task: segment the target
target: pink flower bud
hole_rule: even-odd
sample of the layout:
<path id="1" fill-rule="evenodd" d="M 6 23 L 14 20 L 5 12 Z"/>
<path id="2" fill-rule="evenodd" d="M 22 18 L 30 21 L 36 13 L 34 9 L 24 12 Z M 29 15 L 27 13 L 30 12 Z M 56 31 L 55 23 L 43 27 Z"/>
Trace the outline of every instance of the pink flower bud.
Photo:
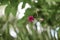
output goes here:
<path id="1" fill-rule="evenodd" d="M 34 18 L 33 16 L 29 16 L 28 19 L 29 22 L 33 22 Z"/>

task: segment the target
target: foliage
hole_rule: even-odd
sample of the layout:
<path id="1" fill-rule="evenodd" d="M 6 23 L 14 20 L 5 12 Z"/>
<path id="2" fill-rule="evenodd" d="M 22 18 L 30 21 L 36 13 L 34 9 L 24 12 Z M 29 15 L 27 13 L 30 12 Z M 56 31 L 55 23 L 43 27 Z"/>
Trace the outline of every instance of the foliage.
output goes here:
<path id="1" fill-rule="evenodd" d="M 25 26 L 27 25 L 25 24 L 29 23 L 27 20 L 27 18 L 30 16 L 35 16 L 33 17 L 41 22 L 41 23 L 44 28 L 46 24 L 47 28 L 49 26 L 52 28 L 57 28 L 55 27 L 60 26 L 60 0 L 36 0 L 39 2 L 36 3 L 35 1 L 27 0 L 0 0 L 0 5 L 4 5 L 7 4 L 8 5 L 5 10 L 5 17 L 4 15 L 1 19 L 0 17 L 0 33 L 2 34 L 0 38 L 0 40 L 56 40 L 52 38 L 51 39 L 49 38 L 47 32 L 43 32 L 42 35 L 37 33 L 36 31 L 32 29 L 33 33 L 32 35 L 29 34 Z M 25 15 L 22 19 L 17 20 L 16 16 L 18 5 L 20 2 L 23 2 L 23 4 L 22 8 L 24 8 L 26 3 L 29 3 L 31 6 L 31 8 L 26 10 Z M 9 25 L 12 25 L 14 28 L 15 23 L 19 30 L 19 33 L 17 33 L 18 37 L 16 38 L 11 37 L 9 34 Z M 7 23 L 6 27 L 7 25 L 6 30 L 2 31 L 2 28 L 4 24 L 6 24 Z M 13 20 L 9 21 L 9 16 L 11 12 L 13 15 L 12 17 L 14 18 L 10 18 Z M 40 19 L 41 18 L 45 19 L 43 20 L 45 21 L 40 21 Z M 60 32 L 58 33 L 59 35 L 59 40 L 60 38 Z M 45 34 L 44 35 L 44 33 L 45 33 Z"/>

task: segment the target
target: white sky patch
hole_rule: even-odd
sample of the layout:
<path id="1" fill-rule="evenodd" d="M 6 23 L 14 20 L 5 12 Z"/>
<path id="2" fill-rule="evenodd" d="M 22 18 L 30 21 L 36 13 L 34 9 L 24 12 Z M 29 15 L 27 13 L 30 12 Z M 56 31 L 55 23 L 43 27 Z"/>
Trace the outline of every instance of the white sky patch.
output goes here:
<path id="1" fill-rule="evenodd" d="M 52 29 L 51 30 L 51 34 L 53 38 L 54 36 L 54 32 L 56 32 Z"/>
<path id="2" fill-rule="evenodd" d="M 25 11 L 29 8 L 31 8 L 31 6 L 27 3 L 26 3 L 24 8 L 22 9 L 23 2 L 20 2 L 18 6 L 17 17 L 18 19 L 22 19 L 25 15 L 24 16 Z"/>
<path id="3" fill-rule="evenodd" d="M 14 38 L 17 38 L 17 34 L 12 26 L 10 26 L 9 31 L 10 35 Z"/>
<path id="4" fill-rule="evenodd" d="M 43 29 L 40 23 L 41 22 L 38 22 L 36 23 L 37 27 L 37 32 L 39 33 L 43 32 Z"/>
<path id="5" fill-rule="evenodd" d="M 33 2 L 38 3 L 38 0 L 30 0 Z"/>
<path id="6" fill-rule="evenodd" d="M 55 38 L 58 40 L 58 34 L 56 30 L 51 29 L 51 34 L 54 39 L 54 36 L 55 36 Z M 55 35 L 54 35 L 55 34 Z"/>
<path id="7" fill-rule="evenodd" d="M 6 5 L 1 5 L 0 8 L 0 16 L 1 18 L 4 14 L 5 16 L 5 8 L 8 6 Z"/>
<path id="8" fill-rule="evenodd" d="M 35 0 L 35 3 L 38 3 L 38 0 Z"/>
<path id="9" fill-rule="evenodd" d="M 58 34 L 56 30 L 55 32 L 55 36 L 56 40 L 58 40 Z"/>

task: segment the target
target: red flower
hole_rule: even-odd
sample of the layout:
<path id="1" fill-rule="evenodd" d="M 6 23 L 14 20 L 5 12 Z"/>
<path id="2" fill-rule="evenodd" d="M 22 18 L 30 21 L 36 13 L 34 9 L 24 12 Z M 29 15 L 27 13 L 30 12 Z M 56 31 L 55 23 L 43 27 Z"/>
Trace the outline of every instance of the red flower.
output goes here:
<path id="1" fill-rule="evenodd" d="M 28 19 L 29 22 L 33 22 L 34 18 L 33 16 L 29 16 Z"/>

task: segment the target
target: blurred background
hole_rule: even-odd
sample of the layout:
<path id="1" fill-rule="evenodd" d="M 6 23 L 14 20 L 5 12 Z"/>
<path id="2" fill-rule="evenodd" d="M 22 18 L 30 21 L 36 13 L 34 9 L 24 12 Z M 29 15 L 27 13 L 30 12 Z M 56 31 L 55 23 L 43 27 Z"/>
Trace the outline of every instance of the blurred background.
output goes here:
<path id="1" fill-rule="evenodd" d="M 0 40 L 60 40 L 60 0 L 0 0 Z"/>

